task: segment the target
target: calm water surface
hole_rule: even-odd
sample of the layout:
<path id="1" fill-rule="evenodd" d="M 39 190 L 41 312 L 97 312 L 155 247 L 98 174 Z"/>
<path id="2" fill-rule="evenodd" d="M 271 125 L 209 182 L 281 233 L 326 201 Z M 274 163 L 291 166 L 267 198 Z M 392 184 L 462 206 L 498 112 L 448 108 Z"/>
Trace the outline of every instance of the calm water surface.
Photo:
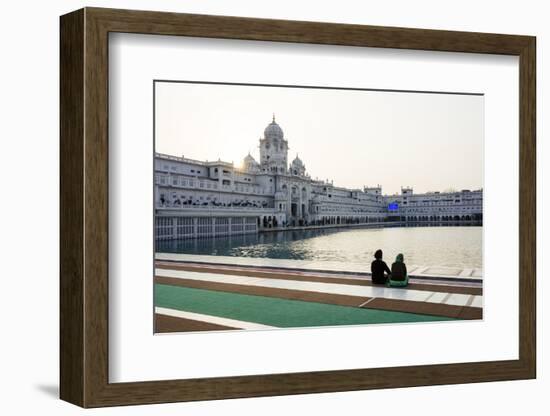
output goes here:
<path id="1" fill-rule="evenodd" d="M 370 265 L 375 250 L 381 248 L 384 253 L 384 259 L 390 263 L 400 251 L 404 254 L 406 263 L 417 265 L 453 267 L 482 267 L 482 227 L 411 227 L 405 228 L 356 229 L 336 229 L 287 231 L 264 233 L 243 236 L 221 237 L 212 239 L 165 241 L 157 241 L 157 251 L 193 254 L 304 260 L 347 262 Z"/>

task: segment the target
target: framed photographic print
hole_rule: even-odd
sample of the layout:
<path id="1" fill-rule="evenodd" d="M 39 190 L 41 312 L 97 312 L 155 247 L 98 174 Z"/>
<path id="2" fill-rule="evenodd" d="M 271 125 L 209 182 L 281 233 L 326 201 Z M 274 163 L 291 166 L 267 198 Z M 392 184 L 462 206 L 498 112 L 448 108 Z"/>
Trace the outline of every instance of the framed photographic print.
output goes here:
<path id="1" fill-rule="evenodd" d="M 535 293 L 535 159 L 535 37 L 90 8 L 88 8 L 61 17 L 61 399 L 86 407 L 355 390 L 534 378 L 536 374 Z"/>

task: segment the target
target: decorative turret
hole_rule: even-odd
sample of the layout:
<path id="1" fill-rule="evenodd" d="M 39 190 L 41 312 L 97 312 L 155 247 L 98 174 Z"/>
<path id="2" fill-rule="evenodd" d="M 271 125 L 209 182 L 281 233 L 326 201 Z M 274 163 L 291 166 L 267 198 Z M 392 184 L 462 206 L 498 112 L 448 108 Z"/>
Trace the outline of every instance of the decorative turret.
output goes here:
<path id="1" fill-rule="evenodd" d="M 292 161 L 290 169 L 292 175 L 305 176 L 305 166 L 300 158 L 296 154 L 296 158 Z"/>
<path id="2" fill-rule="evenodd" d="M 275 119 L 275 115 L 273 114 L 272 122 L 265 128 L 264 133 L 264 138 L 268 139 L 277 140 L 283 140 L 284 136 L 284 134 L 282 128 L 276 123 Z"/>
<path id="3" fill-rule="evenodd" d="M 413 193 L 413 188 L 411 187 L 401 187 L 401 194 L 404 195 L 412 195 Z"/>
<path id="4" fill-rule="evenodd" d="M 250 153 L 248 153 L 248 154 L 244 159 L 242 164 L 243 168 L 245 171 L 253 173 L 258 172 L 261 170 L 259 163 L 252 157 Z"/>
<path id="5" fill-rule="evenodd" d="M 260 139 L 260 160 L 261 170 L 270 173 L 277 173 L 279 174 L 286 173 L 288 164 L 287 160 L 288 148 L 288 144 L 284 137 L 283 129 L 275 122 L 275 115 L 273 115 L 272 122 L 264 129 L 264 137 Z"/>

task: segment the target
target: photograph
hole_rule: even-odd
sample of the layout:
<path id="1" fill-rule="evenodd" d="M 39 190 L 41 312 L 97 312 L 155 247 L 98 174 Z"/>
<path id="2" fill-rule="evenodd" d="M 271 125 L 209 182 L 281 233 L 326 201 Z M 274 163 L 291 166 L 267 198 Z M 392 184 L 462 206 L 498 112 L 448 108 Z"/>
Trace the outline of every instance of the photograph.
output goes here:
<path id="1" fill-rule="evenodd" d="M 247 84 L 181 80 L 157 80 L 153 82 L 154 202 L 154 334 L 209 331 L 265 330 L 383 324 L 424 324 L 445 321 L 463 322 L 483 319 L 483 196 L 484 174 L 484 93 L 452 91 L 415 91 L 295 85 Z"/>
<path id="2" fill-rule="evenodd" d="M 52 177 L 52 185 L 35 188 L 53 198 L 49 208 L 36 210 L 35 204 L 4 204 L 26 217 L 5 216 L 14 232 L 13 276 L 34 265 L 33 278 L 8 279 L 8 293 L 30 295 L 23 309 L 21 296 L 9 295 L 6 311 L 19 317 L 6 321 L 24 336 L 6 356 L 15 363 L 9 377 L 30 382 L 10 396 L 9 408 L 21 409 L 21 403 L 67 415 L 89 408 L 142 413 L 145 404 L 174 413 L 176 406 L 230 415 L 250 404 L 250 413 L 333 413 L 347 407 L 386 412 L 432 415 L 454 402 L 451 413 L 468 413 L 475 402 L 478 413 L 521 413 L 528 402 L 537 410 L 548 386 L 540 382 L 541 300 L 541 202 L 539 115 L 541 47 L 549 30 L 539 6 L 500 10 L 495 24 L 495 5 L 438 13 L 441 8 L 373 5 L 349 9 L 340 3 L 329 13 L 312 2 L 263 10 L 256 1 L 245 7 L 140 6 L 129 10 L 98 6 L 77 8 L 64 0 L 65 9 L 39 10 L 41 22 L 18 42 L 12 48 L 30 69 L 41 56 L 59 56 L 32 77 L 6 85 L 17 93 L 6 101 L 29 120 L 27 92 L 41 102 L 38 122 L 16 120 L 8 141 L 21 149 L 7 152 L 12 176 L 24 166 L 28 181 L 10 180 L 7 195 L 20 195 L 22 183 L 36 184 L 36 172 Z M 47 227 L 32 236 L 45 239 L 32 253 L 22 224 Z M 20 350 L 37 363 L 24 366 L 12 357 Z M 35 355 L 20 346 L 34 345 L 41 340 Z M 55 219 L 36 221 L 39 212 Z M 397 392 L 408 397 L 388 401 Z M 518 388 L 526 400 L 516 401 Z"/>
<path id="3" fill-rule="evenodd" d="M 294 4 L 287 11 L 216 10 L 86 7 L 58 14 L 59 32 L 51 34 L 60 58 L 51 72 L 57 81 L 39 83 L 59 99 L 59 106 L 46 106 L 59 128 L 41 129 L 60 134 L 57 148 L 34 133 L 56 153 L 49 157 L 22 138 L 25 150 L 10 155 L 31 155 L 37 161 L 54 161 L 59 198 L 51 205 L 57 221 L 38 221 L 47 226 L 58 224 L 59 245 L 57 253 L 36 251 L 57 269 L 57 284 L 46 282 L 55 294 L 36 289 L 40 314 L 14 304 L 7 309 L 27 314 L 15 324 L 37 339 L 46 339 L 34 329 L 43 329 L 55 336 L 40 362 L 45 365 L 39 379 L 15 367 L 15 374 L 35 382 L 35 390 L 60 397 L 60 405 L 70 409 L 154 405 L 172 409 L 180 402 L 208 406 L 263 397 L 252 413 L 265 412 L 265 400 L 285 400 L 294 414 L 299 397 L 313 397 L 302 409 L 328 409 L 318 398 L 345 395 L 368 399 L 369 409 L 385 411 L 393 390 L 411 396 L 390 405 L 409 414 L 436 396 L 442 406 L 470 395 L 485 413 L 515 408 L 505 391 L 522 384 L 534 404 L 545 386 L 539 383 L 540 351 L 540 263 L 540 167 L 537 140 L 537 100 L 540 96 L 540 42 L 543 24 L 526 26 L 517 9 L 493 25 L 494 6 L 477 14 L 476 25 L 455 14 L 435 15 L 404 7 L 358 10 L 347 18 L 308 6 Z M 13 157 L 11 172 L 21 172 L 21 157 Z M 13 403 L 29 402 L 25 388 Z M 20 236 L 22 223 L 8 216 Z M 36 271 L 37 284 L 45 282 L 43 270 Z M 55 322 L 59 331 L 50 331 L 46 321 Z M 15 123 L 20 126 L 46 126 L 40 123 Z M 48 316 L 45 302 L 55 303 Z M 456 407 L 457 414 L 472 410 Z"/>

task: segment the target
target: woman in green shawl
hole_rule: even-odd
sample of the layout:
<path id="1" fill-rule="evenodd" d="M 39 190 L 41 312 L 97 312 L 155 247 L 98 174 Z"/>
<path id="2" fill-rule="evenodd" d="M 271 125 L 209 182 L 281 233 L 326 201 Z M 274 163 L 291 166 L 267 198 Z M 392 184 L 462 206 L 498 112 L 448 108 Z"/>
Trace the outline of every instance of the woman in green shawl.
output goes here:
<path id="1" fill-rule="evenodd" d="M 396 256 L 395 262 L 392 265 L 391 270 L 391 274 L 388 280 L 388 286 L 393 287 L 404 287 L 408 285 L 408 277 L 407 270 L 406 266 L 404 262 L 404 257 L 401 253 Z"/>

